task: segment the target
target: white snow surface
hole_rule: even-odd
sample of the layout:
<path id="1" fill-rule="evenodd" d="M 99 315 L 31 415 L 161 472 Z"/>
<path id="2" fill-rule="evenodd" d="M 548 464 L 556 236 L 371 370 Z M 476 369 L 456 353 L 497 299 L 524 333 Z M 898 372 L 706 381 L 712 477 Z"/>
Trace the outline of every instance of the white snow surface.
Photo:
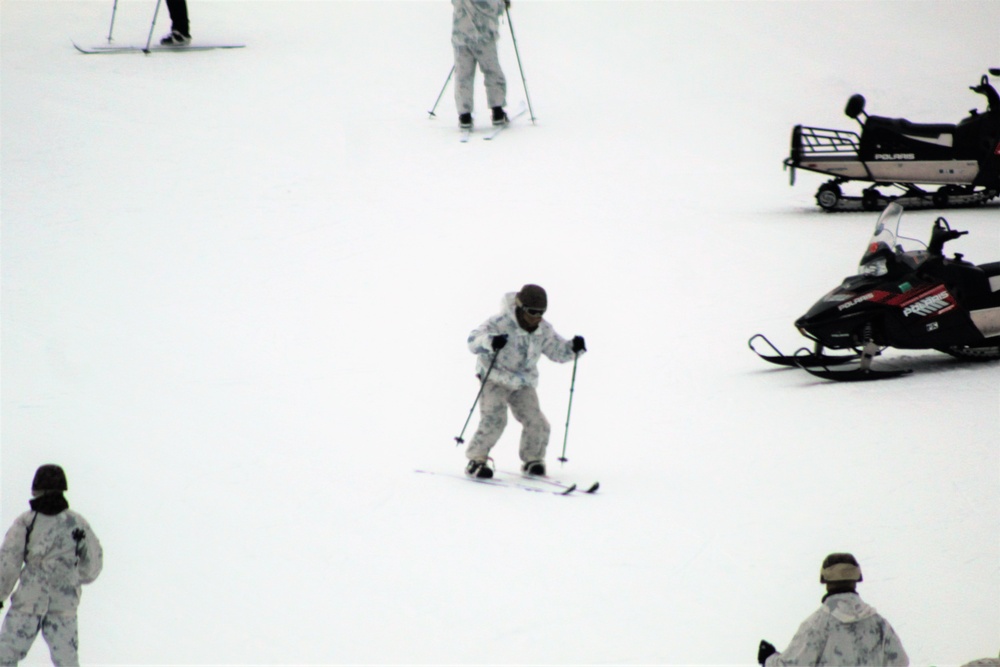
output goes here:
<path id="1" fill-rule="evenodd" d="M 516 0 L 510 12 L 537 122 L 523 118 L 494 142 L 460 143 L 450 85 L 433 120 L 427 116 L 451 66 L 449 2 L 190 2 L 195 42 L 246 42 L 242 51 L 85 57 L 70 45 L 106 43 L 113 2 L 2 1 L 2 519 L 4 530 L 26 506 L 35 467 L 57 461 L 68 471 L 70 504 L 90 520 L 106 548 L 105 572 L 84 594 L 80 614 L 82 660 L 105 665 L 326 664 L 753 665 L 761 637 L 782 648 L 820 601 L 819 564 L 829 551 L 853 551 L 865 571 L 860 591 L 897 629 L 914 665 L 956 665 L 1000 651 L 1000 367 L 959 362 L 936 352 L 888 352 L 879 362 L 916 369 L 909 378 L 839 385 L 764 364 L 746 348 L 748 336 L 761 331 L 790 352 L 803 343 L 791 323 L 856 267 L 877 216 L 819 212 L 812 195 L 825 178 L 803 172 L 793 188 L 781 166 L 794 124 L 854 129 L 841 110 L 850 93 L 864 93 L 869 112 L 921 122 L 957 122 L 985 100 L 967 89 L 999 62 L 999 2 L 563 2 Z M 501 295 L 531 281 L 549 289 L 549 319 L 564 336 L 585 335 L 590 352 L 579 361 L 564 465 L 560 466 L 572 366 L 542 362 L 540 400 L 554 428 L 548 461 L 554 475 L 603 485 L 597 496 L 560 497 L 493 488 L 413 470 L 461 472 L 465 458 L 455 442 L 478 389 L 465 336 L 498 308 Z M 1000 260 L 1000 205 L 943 213 L 968 235 L 948 246 L 976 263 Z M 114 32 L 116 43 L 146 43 L 153 2 L 120 0 Z M 512 107 L 525 97 L 507 26 L 500 48 Z M 516 467 L 518 428 L 514 420 L 493 453 L 500 468 Z M 937 211 L 906 213 L 903 231 L 926 240 Z M 48 664 L 41 638 L 24 664 Z M 484 95 L 478 79 L 477 122 L 485 128 Z M 163 6 L 154 38 L 168 29 Z"/>

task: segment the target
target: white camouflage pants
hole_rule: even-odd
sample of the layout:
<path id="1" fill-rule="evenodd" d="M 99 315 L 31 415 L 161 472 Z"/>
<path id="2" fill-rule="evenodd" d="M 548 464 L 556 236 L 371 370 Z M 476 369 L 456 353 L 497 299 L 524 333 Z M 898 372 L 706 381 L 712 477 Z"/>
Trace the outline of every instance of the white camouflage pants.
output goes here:
<path id="1" fill-rule="evenodd" d="M 496 41 L 462 46 L 454 46 L 455 62 L 455 102 L 459 114 L 473 112 L 475 70 L 477 62 L 483 73 L 489 108 L 506 105 L 506 80 L 499 62 Z"/>
<path id="2" fill-rule="evenodd" d="M 78 655 L 78 626 L 76 616 L 46 615 L 42 616 L 9 612 L 4 620 L 0 634 L 0 667 L 12 667 L 26 657 L 40 630 L 48 646 L 52 662 L 57 666 L 75 667 L 79 666 Z"/>
<path id="3" fill-rule="evenodd" d="M 480 421 L 476 432 L 466 450 L 467 459 L 483 461 L 487 459 L 492 448 L 500 438 L 506 426 L 508 405 L 516 420 L 522 425 L 519 453 L 522 462 L 543 461 L 548 443 L 551 429 L 548 421 L 541 412 L 536 389 L 529 387 L 515 390 L 487 380 L 480 398 Z"/>

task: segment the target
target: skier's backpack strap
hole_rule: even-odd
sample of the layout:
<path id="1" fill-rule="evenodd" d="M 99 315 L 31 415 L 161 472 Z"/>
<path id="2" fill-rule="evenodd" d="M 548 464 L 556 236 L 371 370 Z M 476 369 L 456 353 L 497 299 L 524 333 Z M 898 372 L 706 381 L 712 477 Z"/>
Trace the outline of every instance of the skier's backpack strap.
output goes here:
<path id="1" fill-rule="evenodd" d="M 26 562 L 28 557 L 28 544 L 30 537 L 32 531 L 38 516 L 38 512 L 35 512 L 34 516 L 31 522 L 27 527 L 26 531 L 23 561 Z"/>

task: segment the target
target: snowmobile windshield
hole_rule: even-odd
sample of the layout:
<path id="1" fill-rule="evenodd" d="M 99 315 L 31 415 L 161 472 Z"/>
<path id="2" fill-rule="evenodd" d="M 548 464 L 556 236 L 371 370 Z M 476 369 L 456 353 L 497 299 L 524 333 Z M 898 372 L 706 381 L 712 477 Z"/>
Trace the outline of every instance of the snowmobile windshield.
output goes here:
<path id="1" fill-rule="evenodd" d="M 874 233 L 869 241 L 859 266 L 859 275 L 876 277 L 886 275 L 890 271 L 889 263 L 893 261 L 897 244 L 897 230 L 903 211 L 903 207 L 893 201 L 884 210 L 876 222 Z"/>

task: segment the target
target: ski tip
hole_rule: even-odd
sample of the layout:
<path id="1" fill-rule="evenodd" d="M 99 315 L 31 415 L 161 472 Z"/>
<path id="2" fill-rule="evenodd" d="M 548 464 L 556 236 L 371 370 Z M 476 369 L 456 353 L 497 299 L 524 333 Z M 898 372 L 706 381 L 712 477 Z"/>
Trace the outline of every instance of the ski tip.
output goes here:
<path id="1" fill-rule="evenodd" d="M 586 493 L 591 494 L 595 493 L 600 488 L 600 484 L 599 482 L 595 482 L 590 488 L 586 490 Z"/>
<path id="2" fill-rule="evenodd" d="M 568 495 L 574 491 L 576 490 L 577 486 L 576 484 L 572 484 L 572 485 L 566 488 L 560 495 Z"/>

